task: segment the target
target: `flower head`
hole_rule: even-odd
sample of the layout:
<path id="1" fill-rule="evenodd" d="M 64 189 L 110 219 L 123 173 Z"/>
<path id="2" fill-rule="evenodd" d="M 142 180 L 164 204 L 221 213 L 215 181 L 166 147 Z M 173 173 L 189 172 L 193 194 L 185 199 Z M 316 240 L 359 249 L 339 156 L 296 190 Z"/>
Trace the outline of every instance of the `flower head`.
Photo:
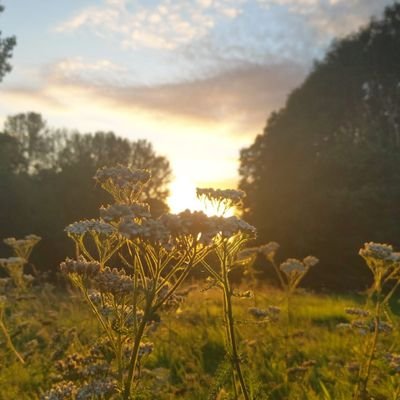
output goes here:
<path id="1" fill-rule="evenodd" d="M 116 228 L 109 224 L 98 220 L 93 219 L 91 220 L 84 220 L 73 223 L 67 226 L 65 230 L 69 235 L 74 236 L 82 236 L 88 232 L 97 234 L 106 235 L 106 236 L 111 235 L 116 232 Z"/>

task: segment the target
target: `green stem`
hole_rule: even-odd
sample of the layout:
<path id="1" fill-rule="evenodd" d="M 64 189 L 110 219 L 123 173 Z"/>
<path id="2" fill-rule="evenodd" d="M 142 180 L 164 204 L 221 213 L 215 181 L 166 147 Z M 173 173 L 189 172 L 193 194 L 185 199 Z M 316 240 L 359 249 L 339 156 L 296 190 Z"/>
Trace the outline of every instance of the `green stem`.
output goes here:
<path id="1" fill-rule="evenodd" d="M 0 328 L 4 335 L 6 339 L 7 343 L 8 346 L 15 355 L 19 361 L 23 364 L 25 364 L 25 362 L 22 357 L 18 352 L 14 346 L 12 342 L 11 338 L 5 325 L 2 319 L 2 313 L 0 313 Z"/>
<path id="2" fill-rule="evenodd" d="M 235 333 L 233 312 L 232 301 L 232 293 L 229 282 L 227 261 L 226 252 L 225 253 L 222 265 L 223 280 L 224 302 L 224 310 L 225 324 L 227 337 L 230 347 L 231 357 L 231 361 L 234 368 L 236 372 L 243 395 L 245 400 L 250 400 L 250 398 L 245 382 L 241 366 L 237 348 L 237 342 Z"/>
<path id="3" fill-rule="evenodd" d="M 152 304 L 154 300 L 154 292 L 148 297 L 145 311 L 141 322 L 139 325 L 138 330 L 136 334 L 129 364 L 128 374 L 127 378 L 124 392 L 123 396 L 123 400 L 129 400 L 134 373 L 137 367 L 138 359 L 138 355 L 141 341 L 144 334 L 145 328 L 150 316 L 152 315 Z"/>

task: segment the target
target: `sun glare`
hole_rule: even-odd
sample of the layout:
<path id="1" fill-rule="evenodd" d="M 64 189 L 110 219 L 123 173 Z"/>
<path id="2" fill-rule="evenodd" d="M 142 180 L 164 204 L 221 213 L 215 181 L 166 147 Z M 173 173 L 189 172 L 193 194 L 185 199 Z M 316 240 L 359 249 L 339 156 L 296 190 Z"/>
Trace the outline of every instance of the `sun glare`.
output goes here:
<path id="1" fill-rule="evenodd" d="M 197 198 L 196 193 L 196 187 L 195 183 L 189 180 L 181 179 L 176 179 L 171 185 L 170 191 L 171 191 L 170 197 L 168 199 L 168 204 L 170 208 L 172 213 L 178 213 L 187 209 L 194 211 L 202 211 L 209 216 L 222 214 L 213 206 L 205 203 Z M 233 215 L 233 212 L 228 211 L 225 216 Z"/>

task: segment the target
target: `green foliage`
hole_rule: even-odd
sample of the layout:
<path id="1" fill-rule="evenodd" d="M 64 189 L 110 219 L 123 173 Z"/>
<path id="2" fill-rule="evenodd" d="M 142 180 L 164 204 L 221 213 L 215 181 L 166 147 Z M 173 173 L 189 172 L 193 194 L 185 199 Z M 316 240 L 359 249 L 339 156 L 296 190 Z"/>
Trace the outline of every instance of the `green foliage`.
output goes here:
<path id="1" fill-rule="evenodd" d="M 399 224 L 400 214 L 397 205 L 400 200 L 400 130 L 400 71 L 398 67 L 400 60 L 398 49 L 400 45 L 400 4 L 396 3 L 387 8 L 382 18 L 371 22 L 358 32 L 335 42 L 321 62 L 316 63 L 313 70 L 301 86 L 291 93 L 284 108 L 270 116 L 264 131 L 249 148 L 242 149 L 240 171 L 241 178 L 240 187 L 248 194 L 245 200 L 246 218 L 257 227 L 260 241 L 274 240 L 284 244 L 288 254 L 296 255 L 311 253 L 323 261 L 320 268 L 311 271 L 304 281 L 316 287 L 326 286 L 344 289 L 365 287 L 370 277 L 353 251 L 368 239 L 384 243 L 400 237 Z"/>
<path id="2" fill-rule="evenodd" d="M 12 51 L 16 44 L 16 40 L 15 36 L 3 38 L 1 36 L 1 30 L 0 32 L 0 82 L 1 82 L 6 73 L 10 72 L 12 68 L 9 61 L 12 55 Z M 0 13 L 4 11 L 4 7 L 0 4 Z"/>
<path id="3" fill-rule="evenodd" d="M 292 357 L 296 366 L 308 360 L 317 361 L 305 374 L 291 381 L 289 387 L 285 383 L 285 363 L 284 320 L 263 324 L 255 324 L 248 314 L 248 306 L 255 305 L 254 300 L 235 300 L 235 308 L 242 321 L 240 328 L 242 335 L 248 339 L 241 342 L 247 357 L 247 380 L 257 395 L 254 399 L 283 400 L 335 399 L 347 400 L 352 398 L 358 371 L 351 369 L 358 356 L 357 347 L 366 337 L 350 331 L 340 329 L 328 322 L 334 316 L 348 322 L 353 319 L 344 311 L 346 307 L 360 308 L 360 298 L 303 293 L 294 295 L 293 303 L 296 329 L 293 339 L 297 351 Z M 16 347 L 20 350 L 26 361 L 26 365 L 21 365 L 4 346 L 0 346 L 0 368 L 1 400 L 19 399 L 24 400 L 37 400 L 43 392 L 49 388 L 52 380 L 58 373 L 57 364 L 65 355 L 78 351 L 82 352 L 93 343 L 92 337 L 100 332 L 98 325 L 93 323 L 89 312 L 80 299 L 68 293 L 36 290 L 34 299 L 20 300 L 13 305 L 13 318 L 9 319 L 9 328 Z M 219 293 L 215 288 L 202 294 L 200 287 L 192 289 L 177 313 L 173 312 L 165 315 L 153 339 L 155 347 L 142 371 L 143 377 L 143 390 L 138 398 L 164 400 L 178 398 L 190 400 L 207 399 L 217 382 L 220 370 L 214 368 L 222 362 L 220 349 L 224 349 L 223 330 L 219 310 L 222 305 Z M 377 398 L 394 399 L 395 390 L 399 388 L 398 374 L 394 373 L 386 359 L 378 356 L 377 367 L 373 369 L 374 381 L 371 394 Z M 263 287 L 257 298 L 257 307 L 266 308 L 270 305 L 284 306 L 284 294 L 276 289 Z M 399 334 L 381 335 L 379 348 L 397 351 L 400 347 Z M 209 340 L 217 352 L 209 352 L 203 363 L 198 360 Z M 396 326 L 399 322 L 397 317 L 393 321 Z M 221 390 L 219 399 L 224 396 Z M 206 303 L 209 311 L 205 310 Z"/>
<path id="4" fill-rule="evenodd" d="M 110 196 L 99 188 L 92 179 L 99 165 L 114 165 L 121 162 L 136 168 L 148 169 L 153 176 L 152 180 L 143 192 L 141 201 L 149 201 L 153 215 L 159 215 L 167 210 L 168 185 L 172 174 L 168 159 L 157 154 L 150 143 L 144 140 L 132 141 L 118 137 L 112 132 L 99 132 L 84 135 L 50 128 L 45 120 L 40 114 L 30 112 L 7 117 L 4 126 L 4 132 L 0 134 L 0 237 L 23 236 L 33 231 L 42 236 L 43 240 L 33 258 L 34 262 L 44 271 L 54 270 L 53 266 L 57 264 L 68 254 L 72 255 L 73 248 L 63 233 L 64 227 L 73 221 L 86 217 L 91 218 L 95 217 L 99 206 L 110 202 Z M 0 248 L 0 252 L 7 252 L 6 248 Z"/>

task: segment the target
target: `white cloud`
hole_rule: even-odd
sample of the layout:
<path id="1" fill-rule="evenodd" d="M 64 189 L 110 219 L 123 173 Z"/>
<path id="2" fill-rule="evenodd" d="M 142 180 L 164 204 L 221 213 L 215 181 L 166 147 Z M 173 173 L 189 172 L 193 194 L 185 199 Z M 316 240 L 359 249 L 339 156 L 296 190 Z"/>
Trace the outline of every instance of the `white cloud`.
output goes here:
<path id="1" fill-rule="evenodd" d="M 94 31 L 97 35 L 102 36 L 112 33 L 120 35 L 124 47 L 135 48 L 146 47 L 171 50 L 205 36 L 211 31 L 219 17 L 234 19 L 240 14 L 243 0 L 200 0 L 196 2 L 189 0 L 161 0 L 158 4 L 145 7 L 145 0 L 141 4 L 131 0 L 107 0 L 100 6 L 95 6 L 84 9 L 71 18 L 59 24 L 55 30 L 59 32 L 71 32 L 79 29 L 88 28 Z"/>
<path id="2" fill-rule="evenodd" d="M 275 6 L 281 6 L 286 8 L 290 13 L 298 15 L 304 18 L 304 23 L 316 29 L 317 33 L 324 36 L 324 39 L 343 36 L 358 29 L 361 24 L 365 24 L 372 15 L 377 15 L 381 14 L 385 6 L 392 4 L 394 0 L 255 0 L 262 6 L 268 8 Z"/>

